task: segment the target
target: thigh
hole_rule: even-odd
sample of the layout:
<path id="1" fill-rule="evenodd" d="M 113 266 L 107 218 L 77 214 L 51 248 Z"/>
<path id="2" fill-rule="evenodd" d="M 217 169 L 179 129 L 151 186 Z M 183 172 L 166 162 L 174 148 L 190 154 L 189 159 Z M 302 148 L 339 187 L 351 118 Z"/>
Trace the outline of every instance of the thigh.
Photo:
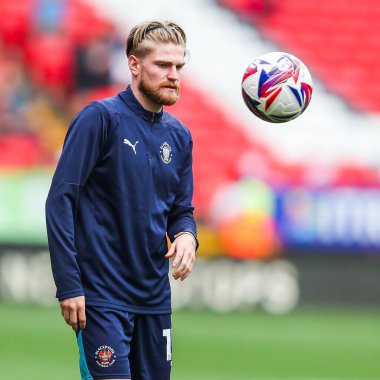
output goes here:
<path id="1" fill-rule="evenodd" d="M 131 344 L 130 361 L 132 380 L 170 380 L 172 352 L 171 335 L 171 314 L 159 315 L 144 315 L 140 314 L 135 317 L 133 336 Z"/>
<path id="2" fill-rule="evenodd" d="M 82 380 L 113 379 L 131 379 L 129 360 L 130 344 L 132 337 L 134 319 L 134 315 L 127 312 L 101 307 L 86 306 L 86 328 L 77 334 L 77 338 L 80 354 L 80 368 Z"/>

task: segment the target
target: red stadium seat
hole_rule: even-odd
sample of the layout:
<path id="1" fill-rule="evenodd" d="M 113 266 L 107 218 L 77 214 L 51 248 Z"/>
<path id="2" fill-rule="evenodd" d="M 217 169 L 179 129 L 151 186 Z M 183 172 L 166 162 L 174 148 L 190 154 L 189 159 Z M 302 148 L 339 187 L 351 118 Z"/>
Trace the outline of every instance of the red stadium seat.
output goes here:
<path id="1" fill-rule="evenodd" d="M 7 45 L 11 45 L 20 47 L 21 49 L 27 39 L 28 34 L 31 29 L 33 21 L 33 12 L 34 0 L 31 1 L 27 0 L 19 0 L 17 1 L 6 1 L 2 2 L 1 10 L 0 35 L 3 41 Z"/>
<path id="2" fill-rule="evenodd" d="M 48 88 L 66 88 L 70 86 L 73 77 L 72 73 L 74 68 L 74 47 L 72 41 L 66 36 L 58 34 L 43 34 L 34 36 L 28 42 L 26 57 L 28 64 L 30 74 L 33 80 L 37 85 Z"/>
<path id="3" fill-rule="evenodd" d="M 94 38 L 106 37 L 114 32 L 114 26 L 106 20 L 98 16 L 90 6 L 77 0 L 71 0 L 68 2 L 67 11 L 63 23 L 63 30 L 77 45 L 82 46 L 88 44 Z"/>
<path id="4" fill-rule="evenodd" d="M 42 152 L 38 140 L 35 136 L 27 134 L 8 134 L 4 135 L 0 135 L 0 168 L 18 168 L 38 165 L 42 163 Z"/>

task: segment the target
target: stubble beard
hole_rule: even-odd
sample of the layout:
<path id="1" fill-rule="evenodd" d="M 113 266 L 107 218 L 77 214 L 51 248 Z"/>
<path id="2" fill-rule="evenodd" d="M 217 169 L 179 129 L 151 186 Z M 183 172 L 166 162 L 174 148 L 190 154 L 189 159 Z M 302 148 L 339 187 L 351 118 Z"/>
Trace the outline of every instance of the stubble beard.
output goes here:
<path id="1" fill-rule="evenodd" d="M 179 97 L 180 86 L 179 83 L 174 85 L 175 87 L 175 92 L 172 92 L 164 94 L 160 91 L 162 87 L 166 85 L 173 86 L 173 84 L 167 84 L 155 86 L 151 86 L 148 81 L 142 76 L 138 86 L 139 91 L 148 99 L 152 102 L 159 105 L 164 106 L 169 106 L 173 105 L 178 101 Z"/>

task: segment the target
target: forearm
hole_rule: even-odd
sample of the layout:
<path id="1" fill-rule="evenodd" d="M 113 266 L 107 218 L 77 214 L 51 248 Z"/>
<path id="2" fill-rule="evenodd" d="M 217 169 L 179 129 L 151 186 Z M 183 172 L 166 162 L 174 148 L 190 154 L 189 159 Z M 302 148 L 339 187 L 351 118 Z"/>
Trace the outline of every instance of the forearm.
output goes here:
<path id="1" fill-rule="evenodd" d="M 83 291 L 80 276 L 80 271 L 77 262 L 77 254 L 75 246 L 74 229 L 74 220 L 75 206 L 77 201 L 79 189 L 77 185 L 53 182 L 46 202 L 46 219 L 48 239 L 52 270 L 57 289 L 57 298 L 60 300 L 73 297 L 83 295 Z"/>

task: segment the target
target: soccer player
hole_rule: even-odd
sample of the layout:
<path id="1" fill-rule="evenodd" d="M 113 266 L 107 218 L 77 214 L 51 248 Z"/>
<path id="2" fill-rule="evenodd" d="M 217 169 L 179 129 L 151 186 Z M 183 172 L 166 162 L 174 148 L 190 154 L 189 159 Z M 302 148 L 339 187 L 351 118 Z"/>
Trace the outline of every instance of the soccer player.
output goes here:
<path id="1" fill-rule="evenodd" d="M 171 367 L 171 307 L 169 277 L 169 258 L 173 258 L 173 279 L 186 279 L 192 270 L 197 246 L 196 229 L 193 213 L 192 139 L 189 130 L 178 120 L 163 110 L 162 106 L 175 104 L 179 97 L 181 73 L 186 57 L 186 35 L 180 26 L 172 22 L 149 21 L 135 26 L 128 37 L 126 51 L 132 78 L 131 85 L 116 96 L 91 103 L 74 118 L 68 131 L 46 203 L 47 228 L 52 267 L 62 314 L 65 320 L 76 332 L 80 355 L 80 367 L 82 379 L 96 379 L 169 380 Z M 172 243 L 168 251 L 167 235 Z"/>

